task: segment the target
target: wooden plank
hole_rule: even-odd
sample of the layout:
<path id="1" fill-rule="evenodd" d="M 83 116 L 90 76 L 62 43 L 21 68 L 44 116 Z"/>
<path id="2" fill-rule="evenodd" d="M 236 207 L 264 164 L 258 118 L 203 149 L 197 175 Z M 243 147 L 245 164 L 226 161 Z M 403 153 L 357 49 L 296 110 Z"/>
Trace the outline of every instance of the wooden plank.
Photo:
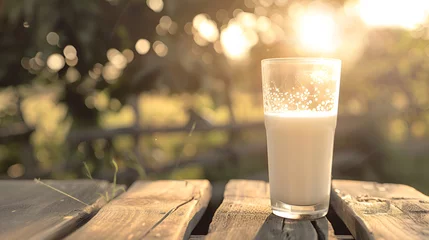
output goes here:
<path id="1" fill-rule="evenodd" d="M 263 181 L 241 180 L 232 180 L 227 184 L 224 196 L 224 201 L 216 212 L 210 225 L 209 232 L 206 239 L 302 239 L 318 239 L 318 232 L 322 234 L 319 238 L 324 239 L 328 239 L 329 234 L 334 235 L 329 230 L 323 231 L 321 230 L 317 231 L 310 221 L 299 221 L 287 220 L 276 216 L 271 213 L 269 194 L 269 184 Z M 327 219 L 324 225 L 328 228 Z"/>
<path id="2" fill-rule="evenodd" d="M 337 214 L 342 219 L 356 239 L 429 239 L 429 198 L 415 189 L 406 185 L 394 184 L 382 184 L 371 182 L 365 182 L 341 180 L 333 180 L 333 190 L 331 198 L 331 203 Z"/>
<path id="3" fill-rule="evenodd" d="M 328 218 L 323 218 L 312 221 L 312 223 L 319 237 L 319 239 L 324 239 L 335 240 L 339 238 L 334 234 L 334 230 L 331 224 L 327 219 Z"/>
<path id="4" fill-rule="evenodd" d="M 77 227 L 86 221 L 105 204 L 105 199 L 96 193 L 104 194 L 108 190 L 110 190 L 111 184 L 105 181 L 89 180 L 57 181 L 43 181 L 43 182 L 72 196 L 78 199 L 84 203 L 75 200 L 47 187 L 30 180 L 20 180 L 16 181 L 2 180 L 0 184 L 0 239 L 56 239 L 64 236 L 76 229 Z"/>
<path id="5" fill-rule="evenodd" d="M 183 181 L 157 181 L 153 182 L 139 181 L 133 184 L 127 192 L 111 202 L 101 209 L 99 213 L 85 225 L 66 239 L 86 239 L 90 236 L 91 240 L 102 239 L 124 239 L 128 240 L 133 239 L 187 239 L 204 212 L 209 202 L 211 195 L 211 184 L 206 180 L 187 180 Z"/>

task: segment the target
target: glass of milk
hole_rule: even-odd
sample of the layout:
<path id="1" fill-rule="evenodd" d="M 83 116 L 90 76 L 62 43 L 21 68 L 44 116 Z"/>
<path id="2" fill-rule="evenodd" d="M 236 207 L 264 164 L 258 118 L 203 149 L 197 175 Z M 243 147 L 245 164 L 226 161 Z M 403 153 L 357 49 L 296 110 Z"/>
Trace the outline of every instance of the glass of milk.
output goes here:
<path id="1" fill-rule="evenodd" d="M 335 59 L 313 58 L 274 58 L 262 60 L 262 78 L 265 124 L 267 140 L 270 192 L 272 210 L 275 215 L 290 219 L 315 219 L 325 216 L 328 210 L 330 194 L 332 161 L 334 135 L 336 127 L 341 69 L 341 60 Z"/>

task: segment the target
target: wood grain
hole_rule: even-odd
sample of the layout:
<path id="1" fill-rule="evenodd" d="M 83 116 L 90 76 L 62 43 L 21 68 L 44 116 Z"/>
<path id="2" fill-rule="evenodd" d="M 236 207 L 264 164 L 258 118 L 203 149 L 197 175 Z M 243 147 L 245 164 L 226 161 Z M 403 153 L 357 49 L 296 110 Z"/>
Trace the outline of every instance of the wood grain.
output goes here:
<path id="1" fill-rule="evenodd" d="M 104 194 L 112 185 L 105 181 L 87 180 L 59 181 L 42 181 L 45 183 L 71 195 L 76 198 L 90 205 L 89 206 L 72 199 L 45 186 L 38 184 L 33 181 L 24 180 L 14 181 L 5 180 L 0 182 L 0 239 L 56 239 L 64 236 L 74 230 L 86 221 L 105 204 L 105 200 L 96 193 Z"/>
<path id="2" fill-rule="evenodd" d="M 216 212 L 210 225 L 209 232 L 206 239 L 302 239 L 318 239 L 318 232 L 322 234 L 321 239 L 330 239 L 329 234 L 334 235 L 328 228 L 329 224 L 326 219 L 321 228 L 325 227 L 328 229 L 317 231 L 310 221 L 296 221 L 283 219 L 272 214 L 271 211 L 269 196 L 269 184 L 263 181 L 239 180 L 231 180 L 226 187 L 224 195 L 224 200 Z"/>
<path id="3" fill-rule="evenodd" d="M 356 239 L 429 239 L 429 198 L 412 187 L 398 184 L 382 184 L 371 182 L 364 182 L 340 180 L 333 180 L 333 190 L 331 198 L 331 203 L 337 214 L 342 219 Z"/>
<path id="4" fill-rule="evenodd" d="M 89 235 L 91 239 L 124 239 L 128 240 L 133 239 L 187 239 L 204 212 L 209 202 L 211 195 L 211 184 L 206 180 L 189 180 L 185 181 L 157 181 L 153 182 L 139 181 L 134 183 L 127 192 L 111 202 L 101 209 L 98 214 L 85 225 L 66 239 L 87 239 Z"/>

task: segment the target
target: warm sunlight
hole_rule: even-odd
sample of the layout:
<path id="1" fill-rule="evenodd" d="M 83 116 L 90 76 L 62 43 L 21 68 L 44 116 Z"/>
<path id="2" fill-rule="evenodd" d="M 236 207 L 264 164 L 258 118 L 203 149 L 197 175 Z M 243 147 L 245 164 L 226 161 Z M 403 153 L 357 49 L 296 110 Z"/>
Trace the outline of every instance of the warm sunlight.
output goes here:
<path id="1" fill-rule="evenodd" d="M 221 43 L 225 53 L 228 57 L 233 59 L 237 59 L 245 57 L 248 51 L 251 47 L 250 40 L 245 36 L 245 31 L 238 23 L 233 23 L 223 30 L 221 34 Z"/>
<path id="2" fill-rule="evenodd" d="M 197 44 L 201 45 L 202 46 L 207 44 L 207 42 L 215 42 L 219 37 L 219 30 L 218 30 L 216 22 L 210 19 L 208 15 L 202 13 L 195 16 L 192 23 L 193 27 L 197 32 L 193 33 L 196 34 L 193 39 L 196 39 Z"/>
<path id="3" fill-rule="evenodd" d="M 308 12 L 298 17 L 297 28 L 299 39 L 302 47 L 308 50 L 320 52 L 331 52 L 336 49 L 335 42 L 335 37 L 334 39 L 336 25 L 331 15 L 320 13 L 312 13 Z"/>
<path id="4" fill-rule="evenodd" d="M 376 1 L 372 0 L 361 0 L 357 7 L 361 18 L 367 25 L 377 27 L 398 27 L 408 29 L 413 29 L 417 27 L 417 25 L 423 23 L 427 19 L 429 11 L 429 1 L 419 0 L 380 0 Z"/>
<path id="5" fill-rule="evenodd" d="M 217 40 L 219 36 L 219 32 L 217 28 L 216 22 L 213 21 L 208 19 L 205 19 L 199 24 L 198 31 L 201 36 L 202 37 L 206 40 L 210 42 L 213 42 Z"/>

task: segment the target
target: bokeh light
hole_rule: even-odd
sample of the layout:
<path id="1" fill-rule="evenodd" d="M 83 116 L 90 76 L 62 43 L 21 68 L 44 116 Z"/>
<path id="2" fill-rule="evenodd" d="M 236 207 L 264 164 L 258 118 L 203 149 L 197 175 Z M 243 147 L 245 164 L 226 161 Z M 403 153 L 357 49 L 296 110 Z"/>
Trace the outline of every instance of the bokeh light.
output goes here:
<path id="1" fill-rule="evenodd" d="M 414 136 L 419 138 L 424 136 L 426 132 L 426 123 L 423 121 L 417 121 L 413 123 L 412 123 L 411 127 L 411 131 Z"/>
<path id="2" fill-rule="evenodd" d="M 25 174 L 25 169 L 23 165 L 18 163 L 19 164 L 15 164 L 9 167 L 7 171 L 8 176 L 12 178 L 16 178 L 20 177 Z"/>
<path id="3" fill-rule="evenodd" d="M 267 12 L 266 8 L 265 8 L 261 6 L 257 6 L 256 8 L 255 6 L 254 13 L 258 16 L 266 16 L 268 12 Z"/>
<path id="4" fill-rule="evenodd" d="M 250 36 L 255 36 L 250 34 L 246 34 L 245 30 L 237 23 L 233 22 L 228 25 L 228 27 L 223 30 L 221 34 L 221 41 L 222 47 L 226 56 L 232 59 L 239 59 L 245 57 L 252 46 L 252 39 L 250 39 Z"/>
<path id="5" fill-rule="evenodd" d="M 153 48 L 155 52 L 158 56 L 162 57 L 166 56 L 168 52 L 168 48 L 163 42 L 159 41 L 155 41 L 153 45 Z"/>
<path id="6" fill-rule="evenodd" d="M 40 67 L 43 67 L 45 64 L 43 59 L 42 58 L 42 54 L 43 56 L 42 52 L 37 52 L 34 58 L 35 63 Z"/>
<path id="7" fill-rule="evenodd" d="M 274 4 L 280 7 L 285 6 L 288 2 L 288 0 L 275 0 L 274 2 L 276 3 Z"/>
<path id="8" fill-rule="evenodd" d="M 215 53 L 221 54 L 223 52 L 222 45 L 220 41 L 216 41 L 213 46 L 215 51 L 217 52 Z"/>
<path id="9" fill-rule="evenodd" d="M 163 10 L 164 4 L 163 0 L 147 0 L 146 2 L 147 6 L 155 12 L 161 12 Z"/>
<path id="10" fill-rule="evenodd" d="M 117 99 L 113 98 L 110 100 L 109 107 L 110 109 L 114 111 L 118 111 L 121 107 L 122 106 L 120 101 Z"/>
<path id="11" fill-rule="evenodd" d="M 274 0 L 259 0 L 260 5 L 264 6 L 262 7 L 267 7 L 265 8 L 271 7 L 271 6 L 274 2 Z"/>
<path id="12" fill-rule="evenodd" d="M 243 10 L 241 9 L 235 9 L 233 12 L 233 17 L 237 17 L 239 14 L 243 12 Z"/>
<path id="13" fill-rule="evenodd" d="M 124 49 L 122 52 L 122 54 L 126 59 L 128 63 L 132 62 L 134 58 L 134 52 L 132 50 L 128 49 Z"/>
<path id="14" fill-rule="evenodd" d="M 128 62 L 126 57 L 118 50 L 113 48 L 112 48 L 107 51 L 107 57 L 110 63 L 114 65 L 116 69 L 124 69 L 126 66 Z"/>
<path id="15" fill-rule="evenodd" d="M 216 13 L 216 19 L 219 21 L 223 21 L 227 19 L 228 17 L 228 11 L 227 11 L 224 9 L 219 9 Z"/>
<path id="16" fill-rule="evenodd" d="M 76 68 L 72 67 L 69 67 L 67 70 L 66 74 L 66 78 L 69 83 L 72 83 L 77 81 L 81 77 L 79 72 Z"/>
<path id="17" fill-rule="evenodd" d="M 172 22 L 169 28 L 168 27 L 168 32 L 172 35 L 176 33 L 178 28 L 178 24 L 176 22 Z"/>
<path id="18" fill-rule="evenodd" d="M 122 71 L 113 64 L 109 62 L 104 67 L 102 71 L 102 75 L 105 80 L 109 83 L 111 84 L 115 82 L 116 79 L 122 75 Z"/>
<path id="19" fill-rule="evenodd" d="M 186 23 L 184 27 L 184 32 L 185 30 L 186 34 L 191 35 L 192 33 L 192 26 L 193 28 L 192 24 L 193 25 L 191 22 L 187 22 L 189 23 Z"/>
<path id="20" fill-rule="evenodd" d="M 66 64 L 69 66 L 73 67 L 77 65 L 78 61 L 78 57 L 77 56 L 73 59 L 66 59 Z"/>
<path id="21" fill-rule="evenodd" d="M 144 39 L 140 39 L 136 42 L 135 47 L 136 51 L 141 55 L 143 55 L 147 53 L 150 49 L 150 42 L 148 40 Z"/>
<path id="22" fill-rule="evenodd" d="M 35 60 L 35 58 L 30 58 L 29 62 L 30 70 L 34 70 L 36 71 L 40 70 L 40 68 L 37 64 Z"/>
<path id="23" fill-rule="evenodd" d="M 62 69 L 64 67 L 65 63 L 64 57 L 60 54 L 57 53 L 50 55 L 47 60 L 47 64 L 50 69 L 54 71 L 58 71 Z"/>
<path id="24" fill-rule="evenodd" d="M 26 57 L 23 57 L 21 60 L 21 65 L 24 69 L 28 70 L 30 69 L 30 65 L 29 61 L 30 63 L 30 58 Z"/>
<path id="25" fill-rule="evenodd" d="M 256 27 L 258 31 L 263 32 L 268 31 L 271 26 L 271 20 L 268 18 L 264 16 L 259 16 L 256 23 Z"/>
<path id="26" fill-rule="evenodd" d="M 198 26 L 198 31 L 201 36 L 205 39 L 210 42 L 213 42 L 217 40 L 219 36 L 219 32 L 217 28 L 217 24 L 213 21 L 208 19 L 204 21 Z"/>
<path id="27" fill-rule="evenodd" d="M 160 18 L 159 24 L 163 29 L 168 30 L 172 24 L 172 21 L 170 17 L 168 16 L 164 16 Z"/>
<path id="28" fill-rule="evenodd" d="M 58 45 L 59 41 L 59 35 L 57 33 L 53 32 L 49 32 L 46 37 L 46 39 L 48 43 L 49 44 L 55 46 L 53 45 Z"/>
<path id="29" fill-rule="evenodd" d="M 210 19 L 209 18 L 206 14 L 199 14 L 194 17 L 193 21 L 193 25 L 194 29 L 196 29 L 200 37 L 206 41 L 210 42 L 214 42 L 218 39 L 219 35 L 219 30 L 218 30 L 216 22 Z M 207 45 L 197 37 L 193 37 L 199 45 Z"/>
<path id="30" fill-rule="evenodd" d="M 256 24 L 257 18 L 253 13 L 246 12 L 242 12 L 238 14 L 236 18 L 239 23 L 243 26 L 249 28 L 254 28 Z"/>
<path id="31" fill-rule="evenodd" d="M 72 60 L 76 58 L 77 56 L 77 52 L 75 47 L 71 45 L 67 45 L 64 49 L 63 51 L 64 55 L 66 58 L 67 59 Z"/>
<path id="32" fill-rule="evenodd" d="M 4 80 L 0 95 L 0 106 L 0 127 L 8 127 L 10 123 L 24 119 L 25 123 L 35 129 L 29 141 L 34 145 L 34 154 L 43 169 L 51 171 L 61 156 L 63 147 L 80 129 L 95 128 L 101 132 L 109 128 L 139 126 L 145 128 L 187 126 L 189 107 L 213 125 L 263 121 L 260 87 L 260 59 L 274 57 L 310 56 L 340 58 L 343 62 L 343 83 L 339 114 L 342 119 L 355 119 L 369 135 L 351 132 L 339 151 L 355 150 L 347 139 L 356 139 L 364 156 L 369 153 L 368 162 L 374 159 L 405 159 L 408 154 L 393 150 L 411 146 L 417 150 L 419 144 L 427 144 L 429 137 L 429 96 L 428 65 L 425 60 L 429 55 L 429 0 L 354 0 L 336 1 L 246 0 L 231 2 L 214 2 L 149 0 L 137 1 L 107 0 L 90 6 L 88 14 L 81 14 L 71 22 L 69 14 L 47 15 L 43 18 L 32 18 L 21 9 L 17 21 L 7 21 L 14 13 L 5 12 L 5 34 L 16 38 L 16 42 L 6 41 L 0 80 Z M 227 133 L 213 132 L 207 134 L 195 133 L 189 144 L 183 141 L 184 134 L 162 134 L 166 141 L 161 141 L 161 134 L 141 137 L 139 144 L 132 136 L 112 136 L 112 143 L 103 148 L 95 147 L 94 154 L 97 158 L 108 157 L 109 147 L 121 151 L 135 150 L 150 162 L 174 160 L 181 148 L 186 158 L 210 149 L 209 144 L 227 144 Z M 0 149 L 0 160 L 10 156 L 12 160 L 3 164 L 3 174 L 13 177 L 32 175 L 25 161 L 19 161 L 16 151 L 4 154 L 2 148 L 16 147 L 6 142 Z M 155 82 L 130 81 L 147 72 Z M 52 120 L 52 109 L 60 105 L 64 114 Z M 81 155 L 91 161 L 92 156 L 86 156 L 86 143 L 78 146 Z M 16 100 L 7 100 L 1 96 L 5 91 L 14 93 Z M 128 167 L 127 158 L 118 157 L 119 168 Z M 62 5 L 51 4 L 50 12 L 62 11 Z M 412 154 L 416 170 L 425 168 L 415 163 L 418 153 Z M 242 139 L 251 139 L 254 134 L 246 131 Z M 138 96 L 136 105 L 131 106 L 130 97 Z M 60 172 L 81 176 L 72 169 Z M 126 147 L 117 148 L 116 143 L 126 141 Z M 100 162 L 88 162 L 92 170 Z M 100 43 L 100 35 L 106 35 L 106 41 Z M 40 103 L 48 99 L 50 108 Z M 20 164 L 27 170 L 20 174 Z M 61 142 L 52 136 L 62 135 Z M 295 107 L 305 109 L 305 105 L 299 104 Z M 100 24 L 99 19 L 111 19 Z M 70 11 L 76 6 L 69 3 Z M 324 101 L 322 107 L 332 103 Z M 389 168 L 396 165 L 386 162 Z M 15 3 L 21 7 L 27 4 Z M 230 101 L 224 97 L 230 94 Z M 201 138 L 209 139 L 200 143 Z"/>
<path id="33" fill-rule="evenodd" d="M 168 30 L 163 28 L 160 24 L 158 24 L 155 29 L 157 34 L 157 35 L 161 36 L 165 36 L 167 34 Z"/>
<path id="34" fill-rule="evenodd" d="M 412 29 L 416 27 L 427 19 L 429 10 L 429 1 L 415 0 L 394 0 L 396 1 L 388 0 L 360 0 L 357 6 L 360 15 L 362 19 L 368 26 L 377 27 L 398 27 L 408 29 Z"/>
<path id="35" fill-rule="evenodd" d="M 98 75 L 100 75 L 102 73 L 103 65 L 99 63 L 96 63 L 93 68 L 93 72 Z"/>

